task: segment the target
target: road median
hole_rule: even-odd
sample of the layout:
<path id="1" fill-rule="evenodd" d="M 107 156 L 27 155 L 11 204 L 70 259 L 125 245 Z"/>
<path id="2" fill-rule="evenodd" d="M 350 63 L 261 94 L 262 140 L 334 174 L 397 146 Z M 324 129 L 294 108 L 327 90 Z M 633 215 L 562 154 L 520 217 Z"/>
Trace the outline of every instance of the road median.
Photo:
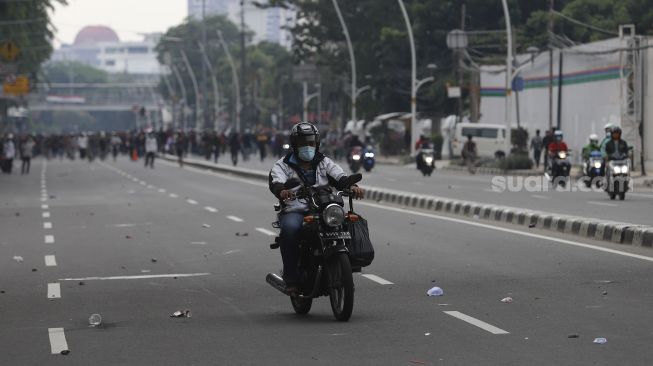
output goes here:
<path id="1" fill-rule="evenodd" d="M 466 217 L 477 220 L 492 221 L 545 230 L 607 242 L 652 248 L 653 244 L 653 227 L 650 226 L 554 213 L 483 203 L 415 193 L 365 185 L 366 193 L 366 198 L 381 203 L 387 203 L 402 206 Z M 258 180 L 268 180 L 268 173 L 265 171 L 236 167 L 190 158 L 183 161 L 185 165 Z M 171 161 L 177 161 L 176 157 L 165 155 L 161 158 Z"/>

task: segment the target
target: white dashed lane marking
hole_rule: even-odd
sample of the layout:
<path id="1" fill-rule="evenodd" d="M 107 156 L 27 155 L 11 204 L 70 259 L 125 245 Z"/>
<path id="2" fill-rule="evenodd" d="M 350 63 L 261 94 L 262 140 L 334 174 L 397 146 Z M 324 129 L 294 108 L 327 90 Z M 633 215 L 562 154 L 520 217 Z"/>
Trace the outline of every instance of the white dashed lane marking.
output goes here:
<path id="1" fill-rule="evenodd" d="M 602 202 L 588 201 L 587 203 L 589 204 L 602 206 L 613 207 L 618 207 L 618 204 L 617 204 Z"/>
<path id="2" fill-rule="evenodd" d="M 505 334 L 509 334 L 509 332 L 477 319 L 457 311 L 444 311 L 444 313 L 473 325 L 491 333 L 497 335 Z"/>
<path id="3" fill-rule="evenodd" d="M 174 198 L 178 198 L 178 195 L 173 193 L 171 193 L 170 192 L 169 197 Z"/>
<path id="4" fill-rule="evenodd" d="M 278 235 L 278 234 L 272 231 L 262 228 L 256 228 L 256 230 L 266 235 L 270 236 L 274 236 Z"/>
<path id="5" fill-rule="evenodd" d="M 52 229 L 52 223 L 50 222 L 44 222 L 43 224 L 43 228 L 46 229 Z"/>
<path id="6" fill-rule="evenodd" d="M 48 266 L 57 266 L 55 255 L 47 255 L 44 257 L 45 261 L 45 265 Z"/>
<path id="7" fill-rule="evenodd" d="M 190 203 L 188 204 L 197 205 L 198 203 L 198 202 L 192 199 L 187 199 L 186 202 Z"/>
<path id="8" fill-rule="evenodd" d="M 42 215 L 43 218 L 49 218 L 50 216 L 50 212 L 43 212 Z"/>
<path id="9" fill-rule="evenodd" d="M 46 204 L 42 204 L 41 207 L 44 211 L 45 210 L 49 209 L 49 205 Z"/>
<path id="10" fill-rule="evenodd" d="M 218 210 L 217 209 L 210 206 L 205 206 L 204 208 L 208 211 L 214 213 L 218 212 Z"/>
<path id="11" fill-rule="evenodd" d="M 159 191 L 157 192 L 161 193 L 165 193 L 166 191 L 166 190 L 161 188 L 157 190 Z"/>
<path id="12" fill-rule="evenodd" d="M 55 242 L 55 239 L 53 235 L 45 235 L 44 240 L 45 243 L 47 244 L 51 244 Z"/>
<path id="13" fill-rule="evenodd" d="M 68 346 L 65 337 L 64 328 L 49 328 L 48 330 L 51 347 L 51 354 L 59 354 L 63 351 L 68 350 Z"/>
<path id="14" fill-rule="evenodd" d="M 362 276 L 382 285 L 390 285 L 395 284 L 378 276 L 371 274 L 362 274 Z"/>
<path id="15" fill-rule="evenodd" d="M 61 298 L 60 284 L 58 283 L 48 283 L 48 287 L 47 294 L 48 299 L 56 299 Z"/>
<path id="16" fill-rule="evenodd" d="M 235 216 L 227 216 L 228 219 L 236 222 L 243 222 L 243 219 L 240 218 Z"/>
<path id="17" fill-rule="evenodd" d="M 120 276 L 98 277 L 69 278 L 58 279 L 61 281 L 78 281 L 101 280 L 124 280 L 141 279 L 164 278 L 175 278 L 203 276 L 207 276 L 212 273 L 189 273 L 183 274 L 171 274 L 149 275 Z"/>

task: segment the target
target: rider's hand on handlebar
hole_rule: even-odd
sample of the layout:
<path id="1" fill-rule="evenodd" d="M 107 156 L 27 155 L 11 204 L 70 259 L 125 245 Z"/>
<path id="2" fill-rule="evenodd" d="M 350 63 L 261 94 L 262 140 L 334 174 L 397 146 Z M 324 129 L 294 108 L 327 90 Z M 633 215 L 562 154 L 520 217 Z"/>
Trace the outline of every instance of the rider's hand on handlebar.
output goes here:
<path id="1" fill-rule="evenodd" d="M 282 190 L 279 195 L 280 199 L 284 201 L 289 200 L 293 198 L 293 194 L 291 191 L 287 190 Z"/>
<path id="2" fill-rule="evenodd" d="M 351 190 L 353 194 L 354 198 L 359 199 L 363 199 L 364 197 L 364 191 L 363 189 L 359 187 L 353 186 L 351 189 Z"/>

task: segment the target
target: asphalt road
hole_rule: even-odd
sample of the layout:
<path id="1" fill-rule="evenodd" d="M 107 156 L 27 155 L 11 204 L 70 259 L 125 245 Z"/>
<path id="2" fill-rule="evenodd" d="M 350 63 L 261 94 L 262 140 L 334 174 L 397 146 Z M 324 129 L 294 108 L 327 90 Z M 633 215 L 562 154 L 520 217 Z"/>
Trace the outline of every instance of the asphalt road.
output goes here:
<path id="1" fill-rule="evenodd" d="M 327 298 L 319 298 L 308 316 L 295 316 L 287 298 L 265 283 L 265 273 L 278 271 L 281 265 L 279 253 L 269 249 L 273 198 L 264 184 L 157 161 L 155 169 L 144 169 L 141 162 L 98 163 L 55 161 L 47 163 L 42 188 L 40 176 L 43 164 L 37 159 L 30 176 L 0 176 L 0 308 L 1 365 L 515 365 L 652 365 L 653 317 L 650 310 L 653 299 L 653 251 L 586 241 L 570 241 L 536 232 L 521 233 L 506 227 L 363 202 L 357 208 L 368 219 L 377 253 L 374 264 L 355 277 L 356 291 L 354 313 L 349 323 L 333 321 Z M 96 329 L 88 326 L 88 316 L 94 313 L 102 314 L 104 325 Z M 172 318 L 168 316 L 175 310 L 191 309 L 192 318 Z M 427 297 L 426 290 L 439 285 L 446 293 L 441 297 Z M 593 344 L 596 337 L 606 337 L 607 344 Z M 23 256 L 23 262 L 14 261 L 13 256 Z M 512 296 L 512 304 L 499 301 Z M 67 355 L 57 354 L 64 348 L 71 352 Z"/>
<path id="2" fill-rule="evenodd" d="M 625 201 L 611 201 L 605 192 L 599 190 L 581 191 L 588 189 L 582 184 L 575 183 L 566 189 L 553 189 L 551 185 L 544 182 L 541 176 L 529 178 L 529 181 L 521 181 L 524 177 L 508 178 L 498 178 L 487 175 L 470 175 L 465 172 L 459 172 L 436 170 L 431 177 L 424 177 L 412 164 L 407 166 L 378 165 L 369 173 L 362 172 L 367 183 L 372 186 L 484 203 L 501 205 L 561 214 L 647 225 L 653 225 L 651 214 L 653 210 L 653 190 L 636 187 L 632 192 L 628 193 Z M 240 161 L 238 166 L 264 170 L 269 170 L 275 160 L 268 159 L 262 163 L 255 158 L 245 162 Z M 229 163 L 227 156 L 218 161 L 225 164 Z M 346 162 L 341 162 L 344 168 L 348 167 Z"/>

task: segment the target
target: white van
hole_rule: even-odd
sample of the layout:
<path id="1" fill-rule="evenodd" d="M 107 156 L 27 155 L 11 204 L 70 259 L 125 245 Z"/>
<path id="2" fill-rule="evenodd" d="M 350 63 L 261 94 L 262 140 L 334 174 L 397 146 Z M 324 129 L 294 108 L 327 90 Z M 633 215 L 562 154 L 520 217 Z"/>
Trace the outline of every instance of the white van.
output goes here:
<path id="1" fill-rule="evenodd" d="M 494 157 L 495 152 L 499 150 L 503 151 L 504 147 L 506 131 L 504 125 L 477 123 L 460 123 L 456 125 L 455 136 L 452 144 L 454 156 L 460 156 L 463 147 L 468 138 L 467 136 L 471 135 L 476 145 L 479 157 Z"/>

